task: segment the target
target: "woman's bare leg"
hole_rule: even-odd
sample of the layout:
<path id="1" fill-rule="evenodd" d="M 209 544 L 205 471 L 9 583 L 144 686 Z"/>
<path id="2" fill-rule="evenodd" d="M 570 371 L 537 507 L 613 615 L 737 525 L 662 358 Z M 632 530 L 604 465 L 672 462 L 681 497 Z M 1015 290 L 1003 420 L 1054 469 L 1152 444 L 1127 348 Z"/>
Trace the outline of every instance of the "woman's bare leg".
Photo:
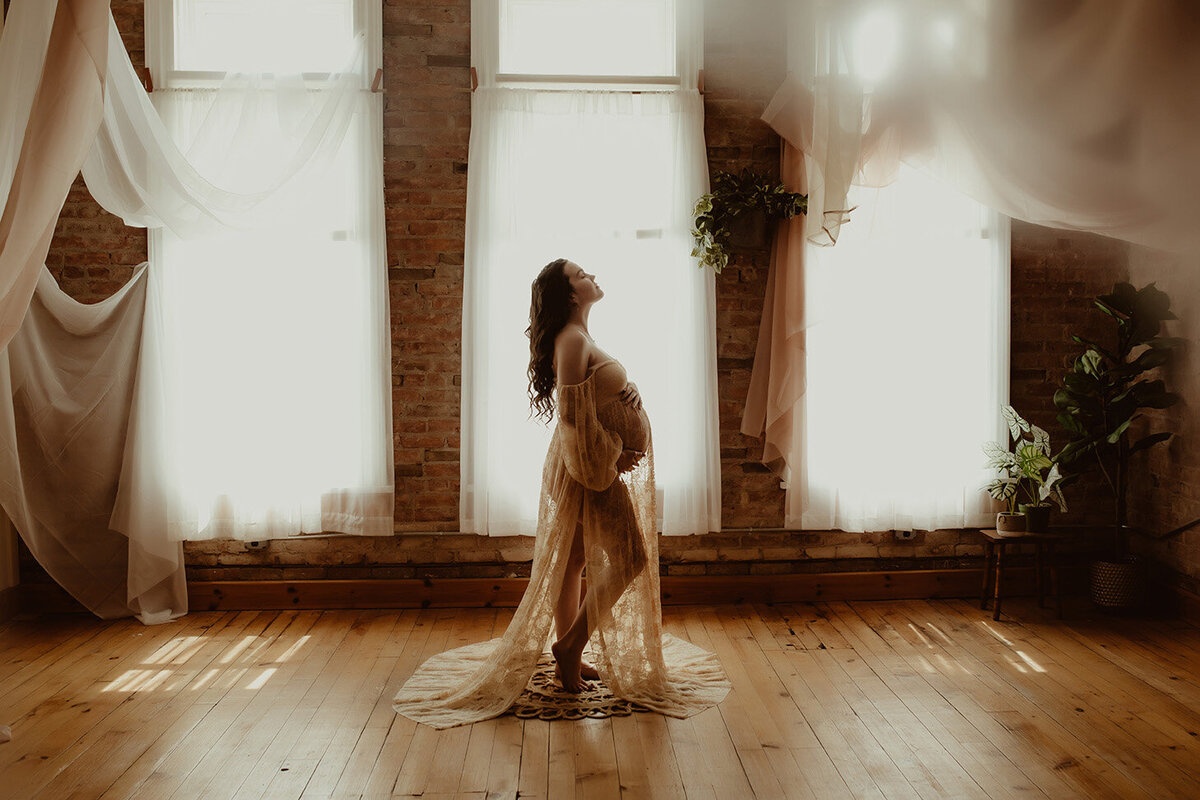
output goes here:
<path id="1" fill-rule="evenodd" d="M 571 625 L 552 646 L 552 651 L 557 663 L 557 674 L 564 689 L 573 692 L 578 691 L 583 668 L 582 655 L 592 632 L 592 628 L 587 610 L 587 600 L 597 588 L 590 585 Z M 617 591 L 607 592 L 601 596 L 607 598 L 606 602 L 615 604 L 628 586 L 645 567 L 644 561 L 635 564 L 630 572 L 625 575 L 624 583 Z M 608 609 L 599 609 L 602 616 Z"/>
<path id="2" fill-rule="evenodd" d="M 561 591 L 556 601 L 554 610 L 556 633 L 559 639 L 563 638 L 571 627 L 583 606 L 582 575 L 586 562 L 586 557 L 583 542 L 582 526 L 577 526 L 569 555 Z M 599 675 L 594 666 L 582 662 L 579 675 L 586 680 L 597 680 Z"/>

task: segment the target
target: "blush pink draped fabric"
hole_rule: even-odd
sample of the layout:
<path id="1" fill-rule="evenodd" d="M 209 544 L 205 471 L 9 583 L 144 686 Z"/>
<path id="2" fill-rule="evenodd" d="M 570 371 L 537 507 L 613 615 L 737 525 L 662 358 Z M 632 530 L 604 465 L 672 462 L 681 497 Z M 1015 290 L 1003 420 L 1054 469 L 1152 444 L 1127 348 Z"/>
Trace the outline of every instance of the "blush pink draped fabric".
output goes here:
<path id="1" fill-rule="evenodd" d="M 805 388 L 804 277 L 805 218 L 798 217 L 779 222 L 772 250 L 766 293 L 752 375 L 740 431 L 749 436 L 764 436 L 763 463 L 784 480 L 790 479 L 793 469 L 798 467 L 793 456 L 795 438 L 800 429 L 799 402 Z M 781 176 L 785 185 L 792 191 L 806 191 L 803 154 L 796 147 L 783 142 Z"/>

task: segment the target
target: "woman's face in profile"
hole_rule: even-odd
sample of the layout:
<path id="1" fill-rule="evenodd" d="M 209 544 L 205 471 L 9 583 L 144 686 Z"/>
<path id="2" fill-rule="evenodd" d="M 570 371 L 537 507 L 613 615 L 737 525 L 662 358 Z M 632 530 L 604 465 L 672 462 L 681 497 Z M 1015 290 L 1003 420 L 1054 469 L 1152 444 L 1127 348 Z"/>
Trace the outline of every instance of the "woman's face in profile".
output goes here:
<path id="1" fill-rule="evenodd" d="M 570 282 L 573 300 L 580 306 L 586 306 L 596 302 L 604 296 L 604 291 L 597 285 L 594 274 L 589 274 L 580 266 L 572 262 L 568 262 L 562 267 Z"/>

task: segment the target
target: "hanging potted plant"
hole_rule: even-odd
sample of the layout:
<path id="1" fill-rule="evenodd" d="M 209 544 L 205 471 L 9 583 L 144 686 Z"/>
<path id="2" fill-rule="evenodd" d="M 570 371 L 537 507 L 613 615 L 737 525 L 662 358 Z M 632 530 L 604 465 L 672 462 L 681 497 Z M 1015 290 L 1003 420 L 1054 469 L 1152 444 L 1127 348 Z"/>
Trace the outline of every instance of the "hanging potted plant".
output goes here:
<path id="1" fill-rule="evenodd" d="M 1012 406 L 1006 404 L 1001 411 L 1008 426 L 1013 445 L 1011 450 L 998 442 L 988 442 L 984 447 L 988 467 L 999 471 L 999 476 L 985 487 L 992 497 L 1008 503 L 1009 511 L 997 514 L 997 530 L 1003 532 L 1045 532 L 1048 528 L 1051 505 L 1048 501 L 1053 499 L 1064 513 L 1067 509 L 1062 490 L 1059 466 L 1051 456 L 1050 436 L 1047 432 L 1023 419 Z"/>
<path id="2" fill-rule="evenodd" d="M 693 211 L 694 223 L 692 234 L 694 241 L 692 257 L 699 258 L 699 267 L 710 266 L 718 273 L 727 265 L 729 258 L 727 249 L 740 222 L 753 215 L 759 215 L 767 221 L 790 218 L 807 211 L 807 195 L 791 192 L 782 183 L 773 183 L 766 177 L 745 169 L 740 175 L 724 172 L 715 172 L 710 183 L 711 191 L 698 199 Z"/>
<path id="3" fill-rule="evenodd" d="M 1131 442 L 1131 427 L 1142 415 L 1142 409 L 1165 409 L 1177 403 L 1179 396 L 1166 390 L 1163 380 L 1148 380 L 1144 374 L 1167 363 L 1181 339 L 1159 335 L 1163 321 L 1174 319 L 1168 296 L 1152 283 L 1138 290 L 1125 282 L 1116 284 L 1112 293 L 1098 297 L 1094 304 L 1111 319 L 1115 331 L 1113 345 L 1107 347 L 1073 334 L 1072 339 L 1087 348 L 1074 362 L 1054 396 L 1059 421 L 1071 439 L 1056 458 L 1070 472 L 1069 481 L 1090 470 L 1099 470 L 1114 499 L 1114 514 L 1105 557 L 1092 563 L 1092 598 L 1100 606 L 1118 608 L 1134 606 L 1140 595 L 1139 570 L 1129 557 L 1127 543 L 1127 495 L 1132 456 L 1172 437 L 1170 432 L 1148 433 Z"/>

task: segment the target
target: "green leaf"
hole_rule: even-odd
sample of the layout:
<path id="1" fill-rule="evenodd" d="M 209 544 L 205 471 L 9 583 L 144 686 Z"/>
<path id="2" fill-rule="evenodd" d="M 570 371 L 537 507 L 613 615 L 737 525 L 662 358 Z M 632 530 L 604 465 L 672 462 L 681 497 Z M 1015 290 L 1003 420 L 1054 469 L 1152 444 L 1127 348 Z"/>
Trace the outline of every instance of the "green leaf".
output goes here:
<path id="1" fill-rule="evenodd" d="M 1098 393 L 1100 389 L 1100 385 L 1096 378 L 1091 375 L 1078 372 L 1069 372 L 1064 375 L 1064 384 L 1066 388 L 1076 393 L 1084 395 L 1090 395 Z"/>
<path id="2" fill-rule="evenodd" d="M 1111 294 L 1098 296 L 1095 304 L 1108 313 L 1115 312 L 1125 317 L 1130 316 L 1133 312 L 1138 299 L 1139 292 L 1128 282 L 1121 282 L 1114 285 L 1114 290 Z"/>
<path id="3" fill-rule="evenodd" d="M 982 449 L 987 459 L 986 467 L 992 469 L 1001 469 L 1006 468 L 1010 465 L 1015 463 L 1015 456 L 999 443 L 994 441 L 984 442 Z"/>
<path id="4" fill-rule="evenodd" d="M 1132 418 L 1126 420 L 1116 427 L 1105 439 L 1110 444 L 1117 444 L 1118 442 L 1124 435 L 1133 421 Z"/>
<path id="5" fill-rule="evenodd" d="M 1081 372 L 1094 377 L 1098 377 L 1101 373 L 1103 362 L 1099 353 L 1093 349 L 1089 349 L 1077 360 L 1076 373 Z"/>
<path id="6" fill-rule="evenodd" d="M 1110 361 L 1114 362 L 1119 360 L 1111 351 L 1092 340 L 1073 334 L 1069 337 L 1077 343 L 1083 345 L 1087 348 L 1094 350 L 1102 355 Z"/>
<path id="7" fill-rule="evenodd" d="M 1017 448 L 1017 461 L 1023 476 L 1038 483 L 1042 483 L 1042 471 L 1050 468 L 1053 462 L 1038 446 L 1032 443 L 1026 443 Z"/>
<path id="8" fill-rule="evenodd" d="M 1047 455 L 1051 452 L 1050 447 L 1050 436 L 1046 431 L 1035 425 L 1030 425 L 1030 432 L 1034 445 L 1043 453 Z"/>
<path id="9" fill-rule="evenodd" d="M 1016 496 L 1018 485 L 1017 479 L 1013 478 L 998 478 L 988 484 L 985 489 L 994 499 L 1002 501 L 1007 501 Z"/>
<path id="10" fill-rule="evenodd" d="M 1173 434 L 1169 432 L 1162 432 L 1151 434 L 1140 439 L 1130 447 L 1128 451 L 1130 455 L 1137 452 L 1148 448 L 1158 443 L 1169 440 Z"/>
<path id="11" fill-rule="evenodd" d="M 1168 295 L 1157 288 L 1156 284 L 1152 282 L 1137 292 L 1133 309 L 1134 316 L 1161 321 L 1176 319 L 1175 315 L 1169 310 L 1170 302 Z"/>
<path id="12" fill-rule="evenodd" d="M 1002 415 L 1008 426 L 1012 439 L 1015 441 L 1019 439 L 1022 432 L 1027 432 L 1029 429 L 1029 423 L 1022 418 L 1011 405 L 1005 405 L 1002 409 Z"/>
<path id="13" fill-rule="evenodd" d="M 1182 337 L 1170 337 L 1160 336 L 1146 343 L 1153 348 L 1171 350 L 1180 349 L 1190 341 Z"/>

